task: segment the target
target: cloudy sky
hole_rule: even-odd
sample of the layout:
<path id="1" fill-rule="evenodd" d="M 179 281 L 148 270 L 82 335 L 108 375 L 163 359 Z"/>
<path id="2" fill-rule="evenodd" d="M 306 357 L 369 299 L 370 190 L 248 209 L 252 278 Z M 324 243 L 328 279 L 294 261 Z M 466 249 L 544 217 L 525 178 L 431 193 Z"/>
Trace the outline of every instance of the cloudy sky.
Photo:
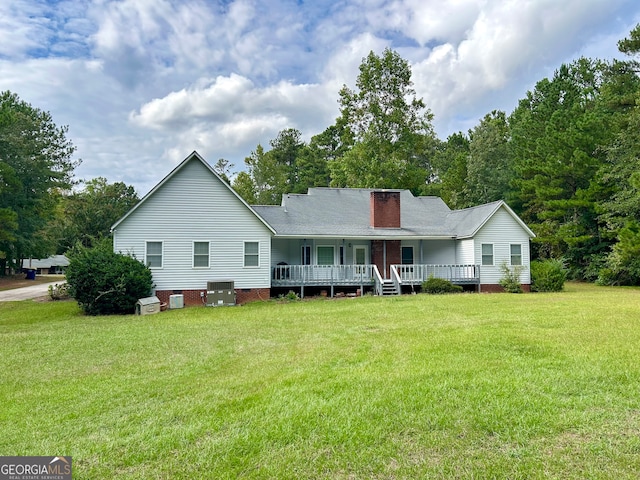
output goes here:
<path id="1" fill-rule="evenodd" d="M 618 57 L 616 45 L 640 20 L 640 2 L 634 0 L 154 0 L 0 0 L 0 91 L 10 90 L 34 106 L 51 113 L 56 124 L 69 126 L 69 137 L 77 147 L 77 157 L 84 161 L 76 171 L 77 178 L 106 177 L 110 182 L 123 181 L 143 195 L 194 149 L 213 165 L 220 157 L 231 161 L 239 171 L 244 165 L 244 160 L 259 143 L 265 146 L 284 128 L 297 128 L 307 140 L 333 123 L 338 114 L 338 90 L 345 84 L 353 88 L 361 60 L 372 50 L 378 54 L 389 46 L 411 63 L 415 89 L 435 115 L 434 124 L 440 138 L 473 127 L 483 115 L 497 108 L 510 113 L 518 102 L 542 78 L 549 76 L 562 64 L 583 56 L 602 58 Z"/>

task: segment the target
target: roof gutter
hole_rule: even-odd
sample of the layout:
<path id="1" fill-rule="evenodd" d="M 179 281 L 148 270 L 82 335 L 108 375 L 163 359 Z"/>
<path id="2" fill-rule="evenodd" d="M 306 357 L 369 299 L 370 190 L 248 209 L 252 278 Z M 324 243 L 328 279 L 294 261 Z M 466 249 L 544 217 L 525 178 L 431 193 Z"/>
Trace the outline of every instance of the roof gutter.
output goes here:
<path id="1" fill-rule="evenodd" d="M 276 233 L 274 238 L 291 239 L 341 239 L 364 240 L 441 240 L 455 240 L 459 237 L 453 236 L 427 236 L 411 235 L 393 236 L 383 235 L 377 236 L 373 235 L 365 236 L 339 235 L 316 235 L 312 234 L 300 235 L 281 235 Z"/>

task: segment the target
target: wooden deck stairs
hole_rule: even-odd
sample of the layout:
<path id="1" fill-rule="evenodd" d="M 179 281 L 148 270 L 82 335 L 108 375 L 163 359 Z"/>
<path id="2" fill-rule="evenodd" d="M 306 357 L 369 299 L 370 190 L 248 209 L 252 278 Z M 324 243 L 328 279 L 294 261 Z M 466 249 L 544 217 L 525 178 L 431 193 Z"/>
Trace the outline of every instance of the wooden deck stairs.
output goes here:
<path id="1" fill-rule="evenodd" d="M 401 295 L 399 294 L 402 292 L 400 292 L 395 283 L 391 280 L 384 280 L 382 284 L 382 292 L 383 296 Z"/>

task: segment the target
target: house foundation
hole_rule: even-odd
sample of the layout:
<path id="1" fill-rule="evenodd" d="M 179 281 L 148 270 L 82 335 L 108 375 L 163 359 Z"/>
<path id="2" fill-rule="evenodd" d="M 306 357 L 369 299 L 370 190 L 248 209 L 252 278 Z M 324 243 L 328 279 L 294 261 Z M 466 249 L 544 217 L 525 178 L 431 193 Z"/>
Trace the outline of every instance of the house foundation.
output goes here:
<path id="1" fill-rule="evenodd" d="M 169 296 L 176 294 L 182 294 L 184 298 L 184 306 L 201 306 L 205 305 L 207 289 L 197 289 L 195 290 L 159 290 L 155 291 L 155 295 L 159 298 L 162 303 L 169 303 Z M 270 288 L 255 288 L 253 289 L 235 289 L 236 303 L 238 305 L 254 301 L 267 300 L 270 298 Z"/>

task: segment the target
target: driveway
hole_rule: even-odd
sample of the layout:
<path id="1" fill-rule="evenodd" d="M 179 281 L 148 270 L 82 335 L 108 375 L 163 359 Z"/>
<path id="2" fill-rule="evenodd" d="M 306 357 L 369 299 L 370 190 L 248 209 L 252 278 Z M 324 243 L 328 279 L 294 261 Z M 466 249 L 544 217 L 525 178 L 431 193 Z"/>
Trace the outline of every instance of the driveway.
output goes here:
<path id="1" fill-rule="evenodd" d="M 62 283 L 58 281 L 59 282 L 44 283 L 31 286 L 25 287 L 2 291 L 0 291 L 0 302 L 5 301 L 18 301 L 37 298 L 48 295 L 48 286 Z"/>

